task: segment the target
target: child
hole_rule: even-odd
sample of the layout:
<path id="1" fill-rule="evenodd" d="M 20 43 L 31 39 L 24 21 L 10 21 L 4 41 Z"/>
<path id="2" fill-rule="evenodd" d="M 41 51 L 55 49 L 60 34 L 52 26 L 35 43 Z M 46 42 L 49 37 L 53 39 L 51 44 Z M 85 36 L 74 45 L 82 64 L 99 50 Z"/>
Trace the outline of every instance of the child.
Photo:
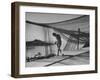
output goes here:
<path id="1" fill-rule="evenodd" d="M 61 38 L 61 36 L 59 34 L 53 33 L 53 36 L 56 37 L 57 41 L 57 42 L 54 43 L 57 45 L 58 50 L 57 54 L 59 57 L 59 53 L 61 53 L 61 49 L 60 48 L 62 43 Z"/>

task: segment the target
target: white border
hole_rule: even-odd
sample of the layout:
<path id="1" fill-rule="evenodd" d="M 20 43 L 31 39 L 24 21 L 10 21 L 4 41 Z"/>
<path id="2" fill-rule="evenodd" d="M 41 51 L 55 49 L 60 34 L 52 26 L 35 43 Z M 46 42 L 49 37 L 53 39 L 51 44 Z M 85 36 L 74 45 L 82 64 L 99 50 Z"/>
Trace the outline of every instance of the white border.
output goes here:
<path id="1" fill-rule="evenodd" d="M 35 7 L 29 6 L 20 6 L 20 28 L 19 26 L 20 30 L 20 41 L 19 45 L 20 49 L 19 53 L 20 59 L 19 65 L 20 63 L 20 70 L 19 70 L 20 72 L 18 73 L 23 74 L 34 74 L 43 73 L 47 73 L 62 72 L 69 72 L 78 71 L 82 71 L 95 70 L 95 45 L 94 47 L 95 43 L 95 12 L 94 10 L 78 9 L 64 8 L 60 8 L 44 7 L 39 7 L 33 6 Z M 90 64 L 88 65 L 81 65 L 77 66 L 79 65 L 68 66 L 52 67 L 39 67 L 35 68 L 35 67 L 26 68 L 25 65 L 25 12 L 34 12 L 49 13 L 54 13 L 69 14 L 77 14 L 90 15 Z"/>

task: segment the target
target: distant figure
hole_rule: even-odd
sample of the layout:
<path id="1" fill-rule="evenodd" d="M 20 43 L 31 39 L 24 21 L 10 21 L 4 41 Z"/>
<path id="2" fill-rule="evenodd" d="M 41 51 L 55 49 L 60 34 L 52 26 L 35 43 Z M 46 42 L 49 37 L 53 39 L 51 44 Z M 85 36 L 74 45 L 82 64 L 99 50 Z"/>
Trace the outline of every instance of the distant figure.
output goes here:
<path id="1" fill-rule="evenodd" d="M 61 49 L 60 48 L 62 43 L 61 38 L 61 36 L 59 34 L 53 33 L 53 36 L 56 37 L 57 41 L 54 43 L 57 45 L 58 51 L 57 55 L 59 56 L 59 53 L 61 53 Z"/>

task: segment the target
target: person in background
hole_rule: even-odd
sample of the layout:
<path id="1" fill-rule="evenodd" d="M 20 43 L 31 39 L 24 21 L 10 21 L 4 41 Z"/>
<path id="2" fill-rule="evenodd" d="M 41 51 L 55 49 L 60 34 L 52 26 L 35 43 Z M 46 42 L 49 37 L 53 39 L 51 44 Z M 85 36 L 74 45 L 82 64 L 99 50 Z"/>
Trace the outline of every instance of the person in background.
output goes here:
<path id="1" fill-rule="evenodd" d="M 56 40 L 55 45 L 56 43 L 58 50 L 57 55 L 58 57 L 61 52 L 61 43 L 62 45 L 61 36 L 59 34 L 55 33 L 51 34 L 55 37 L 56 37 L 57 42 Z"/>

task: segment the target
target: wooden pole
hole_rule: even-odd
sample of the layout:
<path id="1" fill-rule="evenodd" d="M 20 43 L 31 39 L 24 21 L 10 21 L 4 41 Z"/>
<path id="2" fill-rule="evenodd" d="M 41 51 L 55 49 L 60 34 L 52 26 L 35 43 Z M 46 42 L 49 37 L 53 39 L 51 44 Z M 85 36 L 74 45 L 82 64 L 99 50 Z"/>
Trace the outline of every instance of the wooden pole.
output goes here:
<path id="1" fill-rule="evenodd" d="M 77 37 L 78 42 L 77 46 L 77 50 L 79 50 L 79 45 L 80 33 L 80 28 L 78 28 L 78 37 L 77 35 L 78 39 Z"/>

